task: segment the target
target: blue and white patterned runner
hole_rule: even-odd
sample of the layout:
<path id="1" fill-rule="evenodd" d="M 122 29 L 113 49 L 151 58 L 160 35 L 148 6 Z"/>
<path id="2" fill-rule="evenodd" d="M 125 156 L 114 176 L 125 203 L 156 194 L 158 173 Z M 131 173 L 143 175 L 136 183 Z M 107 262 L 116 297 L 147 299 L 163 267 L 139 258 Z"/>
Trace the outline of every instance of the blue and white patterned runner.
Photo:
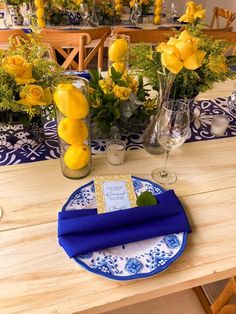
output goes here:
<path id="1" fill-rule="evenodd" d="M 40 144 L 31 139 L 28 139 L 27 133 L 22 131 L 22 126 L 6 126 L 0 127 L 0 130 L 6 131 L 4 136 L 0 136 L 0 165 L 8 165 L 45 160 L 59 158 L 59 147 L 55 121 L 48 121 L 45 125 L 45 141 Z M 236 115 L 229 111 L 227 104 L 229 98 L 218 98 L 213 100 L 207 100 L 196 102 L 194 106 L 194 116 L 191 125 L 191 132 L 187 141 L 188 142 L 215 139 L 215 137 L 210 133 L 211 119 L 214 114 L 224 114 L 228 116 L 230 120 L 229 127 L 225 133 L 225 137 L 236 136 Z M 127 150 L 142 148 L 142 134 L 128 132 L 124 132 L 122 139 L 126 141 L 127 146 Z M 106 148 L 106 140 L 99 140 L 92 141 L 92 150 L 93 154 L 103 153 Z"/>

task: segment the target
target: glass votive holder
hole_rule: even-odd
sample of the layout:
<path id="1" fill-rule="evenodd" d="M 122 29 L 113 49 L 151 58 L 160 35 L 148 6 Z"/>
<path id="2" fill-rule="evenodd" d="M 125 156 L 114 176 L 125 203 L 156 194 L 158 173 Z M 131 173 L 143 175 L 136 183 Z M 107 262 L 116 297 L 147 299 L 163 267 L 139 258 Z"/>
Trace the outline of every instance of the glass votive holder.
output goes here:
<path id="1" fill-rule="evenodd" d="M 106 153 L 107 160 L 110 164 L 115 165 L 119 165 L 123 163 L 124 163 L 125 158 L 125 154 L 126 144 L 124 141 L 116 139 L 114 139 L 107 142 Z"/>
<path id="2" fill-rule="evenodd" d="M 222 115 L 214 115 L 212 120 L 211 129 L 211 133 L 216 136 L 224 136 L 225 132 L 228 127 L 229 123 L 229 117 Z"/>

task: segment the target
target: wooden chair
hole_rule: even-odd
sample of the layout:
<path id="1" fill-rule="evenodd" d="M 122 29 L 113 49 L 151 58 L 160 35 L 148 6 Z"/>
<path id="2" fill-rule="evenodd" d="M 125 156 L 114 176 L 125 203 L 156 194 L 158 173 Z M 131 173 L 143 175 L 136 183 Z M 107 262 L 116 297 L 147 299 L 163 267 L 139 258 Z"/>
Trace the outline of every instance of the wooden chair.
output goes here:
<path id="1" fill-rule="evenodd" d="M 228 281 L 223 289 L 217 297 L 213 297 L 212 294 L 213 290 L 206 287 L 198 287 L 194 288 L 194 292 L 195 292 L 206 314 L 235 314 L 236 312 L 236 304 L 230 303 L 233 297 L 236 296 L 236 277 L 232 277 L 232 278 L 228 280 Z"/>
<path id="2" fill-rule="evenodd" d="M 216 21 L 216 28 L 219 29 L 221 28 L 220 25 L 220 17 L 226 19 L 226 23 L 224 27 L 223 28 L 224 29 L 228 28 L 232 26 L 232 22 L 235 20 L 236 14 L 236 13 L 233 12 L 222 8 L 216 7 L 213 10 L 213 16 L 212 21 L 210 25 L 210 27 L 212 30 L 215 23 Z"/>
<path id="3" fill-rule="evenodd" d="M 18 36 L 25 37 L 25 33 L 21 29 L 17 29 L 15 30 L 1 30 L 0 33 L 0 43 L 9 43 L 9 40 L 14 37 Z"/>
<path id="4" fill-rule="evenodd" d="M 64 58 L 64 62 L 60 65 L 65 69 L 71 69 L 80 71 L 84 71 L 86 67 L 85 62 L 85 47 L 91 43 L 91 39 L 90 35 L 85 33 L 75 34 L 68 33 L 62 32 L 52 32 L 50 33 L 41 33 L 39 37 L 40 42 L 47 44 L 49 48 L 50 56 L 53 60 L 58 61 L 58 55 Z M 78 57 L 78 62 L 75 61 L 75 57 Z"/>
<path id="5" fill-rule="evenodd" d="M 135 29 L 120 27 L 118 27 L 113 30 L 114 35 L 115 34 L 122 34 L 130 36 L 130 43 L 151 43 L 155 44 L 165 41 L 163 42 L 168 41 L 168 39 L 175 33 L 171 30 L 150 29 Z"/>
<path id="6" fill-rule="evenodd" d="M 236 312 L 236 304 L 231 304 L 229 303 L 234 295 L 236 295 L 236 278 L 235 276 L 230 279 L 223 290 L 212 305 L 211 304 L 211 309 L 213 314 L 235 314 Z"/>
<path id="7" fill-rule="evenodd" d="M 73 30 L 66 30 L 50 29 L 44 28 L 41 32 L 42 36 L 43 35 L 61 32 L 71 34 L 78 34 L 85 33 L 89 35 L 91 39 L 91 43 L 85 47 L 87 48 L 85 49 L 90 49 L 84 60 L 84 67 L 87 68 L 94 57 L 97 55 L 97 66 L 100 71 L 104 70 L 103 69 L 103 66 L 104 48 L 107 37 L 110 35 L 111 31 L 110 27 L 100 27 L 98 28 L 91 29 Z"/>

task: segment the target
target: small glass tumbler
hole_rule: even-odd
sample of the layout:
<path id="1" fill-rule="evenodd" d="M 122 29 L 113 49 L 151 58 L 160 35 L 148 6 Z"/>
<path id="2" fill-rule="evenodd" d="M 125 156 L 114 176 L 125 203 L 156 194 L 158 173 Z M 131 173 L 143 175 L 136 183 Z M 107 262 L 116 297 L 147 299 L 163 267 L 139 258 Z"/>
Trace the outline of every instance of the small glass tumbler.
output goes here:
<path id="1" fill-rule="evenodd" d="M 225 132 L 228 127 L 229 123 L 229 117 L 222 115 L 214 115 L 212 120 L 211 129 L 211 133 L 216 136 L 224 136 Z"/>
<path id="2" fill-rule="evenodd" d="M 126 144 L 124 141 L 116 139 L 112 140 L 110 140 L 107 144 L 106 152 L 107 160 L 110 164 L 115 165 L 119 165 L 124 163 L 125 157 L 125 152 Z"/>

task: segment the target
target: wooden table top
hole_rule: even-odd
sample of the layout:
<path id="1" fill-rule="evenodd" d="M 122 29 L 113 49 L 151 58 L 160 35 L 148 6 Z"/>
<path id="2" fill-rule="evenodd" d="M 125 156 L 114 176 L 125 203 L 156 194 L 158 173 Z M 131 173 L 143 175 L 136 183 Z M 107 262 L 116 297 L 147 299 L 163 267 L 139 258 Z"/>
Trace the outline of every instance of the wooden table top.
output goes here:
<path id="1" fill-rule="evenodd" d="M 107 163 L 104 155 L 93 156 L 93 166 L 91 175 L 81 180 L 70 180 L 62 177 L 59 159 L 11 166 L 0 167 L 1 186 L 0 191 L 0 205 L 4 211 L 0 224 L 0 314 L 25 313 L 51 313 L 55 314 L 88 313 L 98 313 L 150 299 L 232 276 L 236 274 L 236 163 L 235 159 L 236 137 L 188 143 L 171 153 L 169 166 L 175 169 L 178 176 L 178 182 L 172 187 L 180 198 L 187 212 L 193 232 L 189 237 L 187 247 L 182 256 L 164 272 L 148 279 L 129 282 L 115 282 L 85 271 L 65 254 L 57 242 L 57 214 L 69 196 L 75 189 L 91 180 L 93 176 L 126 173 L 149 179 L 152 170 L 162 165 L 163 156 L 151 156 L 143 150 L 128 151 L 125 164 L 119 166 L 112 166 Z"/>

